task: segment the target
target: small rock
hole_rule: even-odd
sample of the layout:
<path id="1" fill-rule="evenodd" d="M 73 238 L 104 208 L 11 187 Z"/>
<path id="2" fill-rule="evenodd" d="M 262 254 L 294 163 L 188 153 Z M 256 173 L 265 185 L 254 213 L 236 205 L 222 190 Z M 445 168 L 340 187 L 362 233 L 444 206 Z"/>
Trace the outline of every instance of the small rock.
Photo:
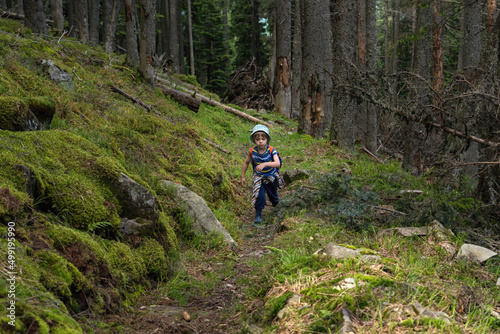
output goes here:
<path id="1" fill-rule="evenodd" d="M 496 285 L 500 287 L 500 276 L 497 281 Z"/>
<path id="2" fill-rule="evenodd" d="M 192 319 L 191 318 L 189 314 L 185 311 L 184 311 L 182 315 L 184 320 L 188 322 Z"/>
<path id="3" fill-rule="evenodd" d="M 463 244 L 457 255 L 457 259 L 469 259 L 474 260 L 478 262 L 483 262 L 494 256 L 498 255 L 498 254 L 486 248 L 479 246 L 471 244 Z"/>
<path id="4" fill-rule="evenodd" d="M 248 326 L 247 330 L 249 334 L 260 334 L 264 333 L 264 330 L 260 328 L 253 324 Z"/>
<path id="5" fill-rule="evenodd" d="M 354 279 L 352 278 L 346 278 L 338 283 L 334 288 L 341 291 L 342 290 L 347 290 L 352 289 L 356 287 L 356 283 Z"/>

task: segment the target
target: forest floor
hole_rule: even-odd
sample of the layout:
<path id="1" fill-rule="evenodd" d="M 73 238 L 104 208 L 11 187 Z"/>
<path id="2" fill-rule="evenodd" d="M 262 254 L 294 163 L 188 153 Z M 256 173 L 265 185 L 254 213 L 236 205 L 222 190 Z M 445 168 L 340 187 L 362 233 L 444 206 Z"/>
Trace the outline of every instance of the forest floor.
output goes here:
<path id="1" fill-rule="evenodd" d="M 247 318 L 263 305 L 263 301 L 258 299 L 251 301 L 247 300 L 245 292 L 247 286 L 239 284 L 246 281 L 251 276 L 256 274 L 249 263 L 270 252 L 266 247 L 272 244 L 273 238 L 276 234 L 279 223 L 270 223 L 259 228 L 252 226 L 254 212 L 251 208 L 243 218 L 240 228 L 242 237 L 238 242 L 237 252 L 208 251 L 194 260 L 183 261 L 184 270 L 191 279 L 199 281 L 205 281 L 208 272 L 213 272 L 215 276 L 221 278 L 216 287 L 185 301 L 185 305 L 179 307 L 179 302 L 166 297 L 156 289 L 148 291 L 142 295 L 133 313 L 122 315 L 110 315 L 107 320 L 117 324 L 121 327 L 120 333 L 159 334 L 181 333 L 190 334 L 206 334 L 239 333 L 244 329 L 243 318 Z M 269 201 L 263 212 L 265 221 L 272 215 Z M 233 261 L 230 275 L 224 276 L 226 261 Z M 253 280 L 262 280 L 263 277 L 252 276 Z M 185 249 L 181 249 L 181 254 L 188 250 L 187 245 Z M 236 308 L 244 309 L 234 314 Z M 189 321 L 185 319 L 185 314 L 189 315 Z"/>

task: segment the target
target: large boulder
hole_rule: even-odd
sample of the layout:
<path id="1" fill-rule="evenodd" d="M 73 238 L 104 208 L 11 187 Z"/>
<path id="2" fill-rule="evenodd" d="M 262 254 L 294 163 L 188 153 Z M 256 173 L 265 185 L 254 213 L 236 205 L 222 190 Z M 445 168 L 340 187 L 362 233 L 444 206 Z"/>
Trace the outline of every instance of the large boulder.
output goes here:
<path id="1" fill-rule="evenodd" d="M 114 183 L 116 195 L 122 207 L 122 216 L 131 218 L 122 218 L 120 225 L 121 232 L 125 234 L 140 235 L 152 235 L 159 216 L 159 212 L 156 206 L 156 198 L 148 189 L 133 180 L 122 172 Z"/>
<path id="2" fill-rule="evenodd" d="M 298 180 L 306 179 L 310 177 L 310 173 L 306 170 L 302 169 L 291 169 L 284 171 L 282 174 L 283 179 L 286 184 L 290 184 Z"/>
<path id="3" fill-rule="evenodd" d="M 203 198 L 183 186 L 170 181 L 163 181 L 163 186 L 167 189 L 171 190 L 177 203 L 184 207 L 192 222 L 191 228 L 194 233 L 199 236 L 204 237 L 212 233 L 217 233 L 221 235 L 225 242 L 233 246 L 237 245 L 236 241 L 235 241 L 218 220 L 208 206 Z"/>

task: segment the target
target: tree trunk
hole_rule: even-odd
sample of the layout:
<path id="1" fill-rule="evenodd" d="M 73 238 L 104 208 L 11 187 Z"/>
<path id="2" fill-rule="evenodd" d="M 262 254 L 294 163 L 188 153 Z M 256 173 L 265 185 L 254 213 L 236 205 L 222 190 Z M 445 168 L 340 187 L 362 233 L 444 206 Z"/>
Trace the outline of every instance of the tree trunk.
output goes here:
<path id="1" fill-rule="evenodd" d="M 389 42 L 390 38 L 389 25 L 389 12 L 390 8 L 389 7 L 390 5 L 389 0 L 384 0 L 385 7 L 384 16 L 384 69 L 386 74 L 389 74 L 391 72 L 390 67 Z"/>
<path id="2" fill-rule="evenodd" d="M 52 17 L 54 21 L 54 27 L 58 33 L 62 33 L 64 28 L 63 6 L 63 1 L 61 0 L 51 0 L 51 3 Z"/>
<path id="3" fill-rule="evenodd" d="M 126 63 L 130 66 L 134 68 L 138 66 L 139 62 L 138 46 L 137 39 L 137 25 L 136 6 L 135 1 L 131 0 L 124 0 L 125 14 L 126 38 L 126 49 L 127 47 Z"/>
<path id="4" fill-rule="evenodd" d="M 24 8 L 25 18 L 24 22 L 25 26 L 31 29 L 33 33 L 38 34 L 47 34 L 47 27 L 45 19 L 45 15 L 43 9 L 43 0 L 24 0 Z"/>
<path id="5" fill-rule="evenodd" d="M 331 79 L 326 71 L 332 71 L 331 59 L 330 38 L 330 13 L 328 0 L 304 0 L 304 6 L 301 8 L 303 16 L 302 43 L 302 67 L 300 92 L 301 100 L 301 105 L 298 128 L 299 133 L 305 133 L 315 137 L 323 137 L 325 133 L 325 112 L 332 112 L 324 110 L 326 105 L 330 105 L 327 100 L 330 96 L 331 86 Z"/>
<path id="6" fill-rule="evenodd" d="M 442 103 L 442 95 L 444 91 L 444 87 L 443 83 L 444 75 L 443 71 L 444 67 L 443 63 L 443 48 L 442 37 L 443 21 L 440 14 L 440 0 L 432 0 L 432 6 L 433 14 L 432 12 L 433 24 L 433 49 L 432 53 L 433 61 L 433 84 L 434 92 L 433 103 L 436 108 L 440 108 Z"/>
<path id="7" fill-rule="evenodd" d="M 69 36 L 74 37 L 76 36 L 76 32 L 77 28 L 76 25 L 76 21 L 78 5 L 73 1 L 67 1 L 67 11 L 68 15 L 69 31 Z"/>
<path id="8" fill-rule="evenodd" d="M 223 27 L 223 38 L 224 42 L 226 45 L 230 45 L 229 36 L 228 14 L 228 0 L 224 0 L 223 3 L 222 15 Z M 229 67 L 224 70 L 226 77 L 229 77 L 231 70 Z"/>
<path id="9" fill-rule="evenodd" d="M 276 66 L 276 46 L 277 42 L 276 38 L 277 32 L 276 21 L 275 17 L 271 18 L 270 19 L 270 25 L 272 22 L 273 28 L 273 33 L 271 37 L 271 45 L 270 47 L 271 51 L 270 53 L 268 69 L 267 78 L 269 82 L 270 87 L 274 87 L 275 74 Z"/>
<path id="10" fill-rule="evenodd" d="M 7 4 L 6 0 L 0 0 L 0 9 L 4 11 L 8 10 L 7 9 Z"/>
<path id="11" fill-rule="evenodd" d="M 20 15 L 24 15 L 24 7 L 23 0 L 17 0 L 15 1 L 16 3 L 15 12 Z"/>
<path id="12" fill-rule="evenodd" d="M 169 0 L 169 17 L 168 21 L 169 31 L 168 39 L 169 41 L 169 46 L 170 58 L 172 61 L 171 68 L 174 73 L 179 73 L 179 56 L 178 33 L 178 22 L 180 13 L 178 6 L 178 0 Z"/>
<path id="13" fill-rule="evenodd" d="M 184 59 L 185 59 L 184 49 L 185 45 L 184 38 L 184 23 L 182 17 L 182 11 L 179 11 L 177 23 L 178 25 L 178 39 L 179 51 L 178 55 L 179 63 L 179 73 L 181 74 L 185 74 L 186 72 L 185 67 L 185 63 Z M 184 0 L 180 0 L 178 1 L 182 1 Z M 180 7 L 181 3 L 179 3 Z"/>
<path id="14" fill-rule="evenodd" d="M 163 1 L 158 1 L 156 10 L 159 17 L 156 22 L 157 29 L 156 40 L 156 55 L 165 55 L 168 59 L 169 53 L 168 49 L 169 49 L 168 31 L 169 31 L 168 27 L 168 23 L 169 15 L 168 6 L 169 0 Z"/>
<path id="15" fill-rule="evenodd" d="M 121 2 L 118 0 L 104 0 L 104 8 L 103 41 L 103 45 L 104 49 L 107 54 L 112 54 L 114 47 L 114 42 L 117 24 L 120 7 Z"/>
<path id="16" fill-rule="evenodd" d="M 361 74 L 366 72 L 366 21 L 366 0 L 357 0 L 356 8 L 357 12 L 357 55 L 356 64 Z M 368 124 L 367 109 L 367 102 L 363 100 L 357 102 L 355 109 L 355 122 L 356 126 L 354 128 L 356 142 L 365 143 L 366 141 L 366 137 Z M 358 83 L 362 85 L 363 81 Z"/>
<path id="17" fill-rule="evenodd" d="M 292 117 L 298 116 L 300 108 L 300 88 L 301 66 L 302 55 L 301 44 L 301 31 L 302 27 L 301 22 L 301 2 L 304 0 L 295 0 L 295 10 L 293 23 L 294 23 L 293 47 L 292 66 Z"/>
<path id="18" fill-rule="evenodd" d="M 376 76 L 377 66 L 377 33 L 376 0 L 366 0 L 366 52 L 367 60 L 366 64 L 368 73 L 372 75 Z M 367 125 L 366 146 L 372 153 L 376 154 L 378 145 L 377 141 L 378 129 L 378 122 L 377 107 L 374 103 L 367 102 Z M 370 85 L 367 89 L 375 96 L 377 88 L 375 85 Z"/>
<path id="19" fill-rule="evenodd" d="M 347 0 L 340 0 L 337 4 L 335 12 L 337 26 L 334 32 L 335 55 L 334 62 L 334 68 L 340 84 L 347 83 L 350 79 L 354 78 L 352 64 L 355 64 L 356 54 L 357 28 L 356 23 L 357 11 L 354 2 Z M 334 109 L 331 130 L 331 140 L 337 140 L 339 146 L 349 151 L 354 151 L 354 124 L 356 101 L 346 89 L 336 88 L 334 95 Z"/>
<path id="20" fill-rule="evenodd" d="M 463 51 L 462 55 L 462 59 L 464 70 L 468 67 L 473 67 L 479 64 L 481 53 L 481 2 L 474 0 L 464 0 L 464 38 L 462 46 Z M 467 119 L 471 122 L 467 125 L 472 129 L 476 128 L 475 120 L 480 108 L 479 103 L 471 103 L 464 112 L 465 112 L 464 119 Z M 464 154 L 463 159 L 465 162 L 478 161 L 479 157 L 479 144 L 472 142 Z M 464 173 L 470 176 L 475 175 L 478 171 L 477 165 L 469 165 L 464 168 Z M 474 78 L 468 78 L 472 80 Z"/>
<path id="21" fill-rule="evenodd" d="M 262 67 L 263 65 L 260 48 L 261 46 L 260 39 L 259 6 L 260 5 L 259 0 L 252 0 L 252 43 L 251 45 L 252 55 L 255 59 L 257 66 Z"/>
<path id="22" fill-rule="evenodd" d="M 140 0 L 140 39 L 139 48 L 140 52 L 139 69 L 148 84 L 153 88 L 155 87 L 153 60 L 153 57 L 155 49 L 155 30 L 156 26 L 155 22 L 156 10 L 156 0 Z"/>
<path id="23" fill-rule="evenodd" d="M 86 0 L 81 0 L 77 2 L 78 10 L 78 20 L 79 34 L 79 38 L 80 42 L 84 44 L 88 44 L 89 42 L 89 38 L 88 15 L 88 1 Z"/>
<path id="24" fill-rule="evenodd" d="M 415 41 L 413 47 L 412 67 L 412 72 L 416 74 L 413 80 L 414 89 L 412 93 L 417 105 L 414 113 L 425 113 L 423 106 L 431 104 L 431 92 L 427 84 L 430 80 L 431 70 L 432 43 L 431 38 L 431 25 L 432 13 L 430 0 L 419 0 L 415 3 L 416 13 L 416 21 L 414 29 Z M 403 131 L 406 135 L 406 139 L 404 143 L 403 168 L 417 175 L 421 173 L 423 164 L 424 137 L 425 129 L 421 124 L 409 121 L 405 122 Z M 426 115 L 419 115 L 423 117 Z"/>
<path id="25" fill-rule="evenodd" d="M 188 8 L 188 30 L 189 38 L 190 58 L 190 72 L 193 77 L 195 74 L 194 50 L 193 42 L 192 23 L 191 4 L 191 0 L 187 0 Z"/>
<path id="26" fill-rule="evenodd" d="M 398 74 L 398 45 L 400 30 L 399 28 L 400 24 L 400 0 L 393 0 L 394 2 L 392 16 L 392 22 L 391 45 L 391 50 L 392 48 L 391 57 L 391 66 L 390 64 L 391 69 L 390 73 L 394 74 Z"/>
<path id="27" fill-rule="evenodd" d="M 88 12 L 89 32 L 89 38 L 90 44 L 95 46 L 99 44 L 99 38 L 100 16 L 100 0 L 88 0 L 89 2 Z"/>
<path id="28" fill-rule="evenodd" d="M 290 85 L 291 81 L 291 11 L 291 0 L 276 0 L 276 20 L 277 24 L 276 49 L 276 64 L 275 77 L 273 89 L 274 101 L 275 99 L 274 111 L 279 113 L 284 116 L 291 118 L 291 89 Z"/>

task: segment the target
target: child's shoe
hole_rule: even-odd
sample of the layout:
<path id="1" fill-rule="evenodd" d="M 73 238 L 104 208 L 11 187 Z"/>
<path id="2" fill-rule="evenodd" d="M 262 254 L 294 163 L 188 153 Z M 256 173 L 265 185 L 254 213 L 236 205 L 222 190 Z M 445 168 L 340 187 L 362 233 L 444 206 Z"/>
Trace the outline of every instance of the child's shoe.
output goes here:
<path id="1" fill-rule="evenodd" d="M 252 225 L 256 227 L 261 227 L 263 223 L 262 214 L 262 212 L 260 211 L 256 211 L 255 219 L 253 224 Z"/>

